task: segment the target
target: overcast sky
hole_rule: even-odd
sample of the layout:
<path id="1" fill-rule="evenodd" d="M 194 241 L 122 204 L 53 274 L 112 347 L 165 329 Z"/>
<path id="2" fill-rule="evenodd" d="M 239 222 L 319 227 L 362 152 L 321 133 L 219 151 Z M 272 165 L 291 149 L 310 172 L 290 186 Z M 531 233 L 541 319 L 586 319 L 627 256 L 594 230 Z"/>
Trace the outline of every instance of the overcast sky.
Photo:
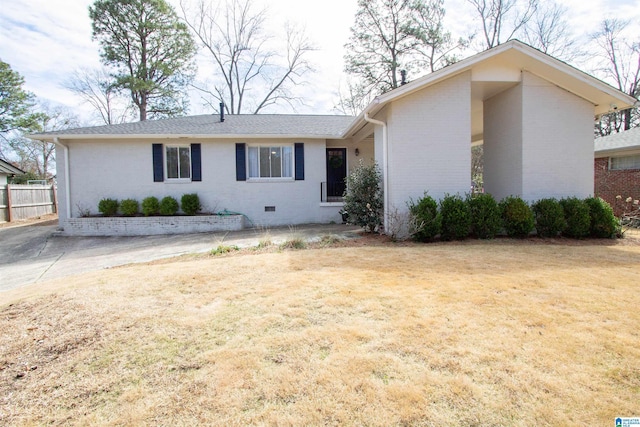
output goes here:
<path id="1" fill-rule="evenodd" d="M 38 98 L 56 104 L 62 104 L 81 112 L 86 119 L 87 107 L 80 107 L 78 99 L 63 87 L 64 82 L 74 70 L 83 67 L 96 68 L 100 66 L 98 44 L 91 40 L 91 25 L 88 15 L 88 9 L 93 0 L 0 0 L 0 58 L 26 79 L 26 88 L 36 94 Z M 308 35 L 318 49 L 311 58 L 317 71 L 308 77 L 310 84 L 304 88 L 305 105 L 296 108 L 298 113 L 332 114 L 339 86 L 344 83 L 343 65 L 344 45 L 348 39 L 358 0 L 257 0 L 270 6 L 270 27 L 276 35 L 281 34 L 284 22 L 289 21 L 305 27 Z M 618 18 L 632 21 L 636 42 L 640 42 L 640 0 L 561 0 L 569 10 L 567 18 L 572 32 L 585 42 L 603 18 Z M 478 21 L 472 17 L 472 9 L 466 0 L 445 0 L 446 28 L 456 36 L 463 36 L 478 28 Z M 199 100 L 194 98 L 191 102 L 191 114 L 204 113 Z M 205 67 L 199 67 L 199 79 L 212 70 Z M 292 112 L 289 108 L 267 112 Z M 178 0 L 170 0 L 171 4 L 178 5 Z"/>

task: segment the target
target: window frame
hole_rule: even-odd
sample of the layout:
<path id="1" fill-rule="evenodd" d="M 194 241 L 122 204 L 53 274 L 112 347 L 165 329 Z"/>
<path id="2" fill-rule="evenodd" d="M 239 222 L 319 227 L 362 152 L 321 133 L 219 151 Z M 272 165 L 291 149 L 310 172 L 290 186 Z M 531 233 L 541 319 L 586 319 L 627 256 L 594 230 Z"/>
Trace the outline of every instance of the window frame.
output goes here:
<path id="1" fill-rule="evenodd" d="M 295 180 L 296 174 L 295 147 L 293 143 L 264 143 L 260 144 L 247 144 L 246 167 L 246 180 L 254 182 L 287 182 Z M 269 149 L 269 159 L 268 163 L 270 168 L 270 175 L 272 173 L 271 169 L 272 165 L 271 157 L 273 149 L 280 149 L 280 166 L 281 176 L 264 176 L 261 163 L 261 153 L 264 148 Z M 257 171 L 254 170 L 255 165 L 252 166 L 252 151 L 257 150 Z M 288 148 L 288 155 L 284 154 L 284 148 Z M 287 169 L 285 165 L 287 156 L 289 164 Z M 282 176 L 285 171 L 288 171 L 288 176 Z M 257 173 L 255 177 L 253 171 Z"/>
<path id="2" fill-rule="evenodd" d="M 614 171 L 636 170 L 640 170 L 640 153 L 636 153 L 632 154 L 616 156 L 609 157 L 609 170 Z M 616 162 L 623 159 L 629 159 L 627 158 L 632 158 L 635 160 L 630 160 L 635 163 L 630 167 L 614 167 L 614 159 Z"/>
<path id="3" fill-rule="evenodd" d="M 182 183 L 192 182 L 193 178 L 193 162 L 192 149 L 191 144 L 164 144 L 163 147 L 164 162 L 163 162 L 165 178 L 165 182 L 173 183 L 177 183 L 184 182 Z M 178 159 L 177 163 L 178 169 L 178 178 L 171 178 L 169 175 L 169 157 L 168 150 L 174 148 L 178 150 Z M 189 177 L 180 177 L 181 168 L 180 167 L 180 149 L 184 148 L 188 149 L 189 161 Z"/>

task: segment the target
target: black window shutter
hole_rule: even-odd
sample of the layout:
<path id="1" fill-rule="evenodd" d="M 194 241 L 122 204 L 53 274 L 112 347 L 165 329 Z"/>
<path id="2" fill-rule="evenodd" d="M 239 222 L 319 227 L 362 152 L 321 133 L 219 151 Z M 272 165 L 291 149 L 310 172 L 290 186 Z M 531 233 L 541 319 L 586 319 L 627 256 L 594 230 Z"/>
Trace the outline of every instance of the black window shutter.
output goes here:
<path id="1" fill-rule="evenodd" d="M 163 182 L 164 180 L 163 150 L 163 144 L 152 144 L 153 162 L 153 170 L 154 182 Z"/>
<path id="2" fill-rule="evenodd" d="M 304 180 L 304 143 L 294 143 L 295 175 L 295 180 Z"/>
<path id="3" fill-rule="evenodd" d="M 192 174 L 192 181 L 202 181 L 201 157 L 201 144 L 191 144 L 191 152 Z"/>
<path id="4" fill-rule="evenodd" d="M 246 181 L 246 154 L 245 143 L 236 143 L 236 181 Z"/>

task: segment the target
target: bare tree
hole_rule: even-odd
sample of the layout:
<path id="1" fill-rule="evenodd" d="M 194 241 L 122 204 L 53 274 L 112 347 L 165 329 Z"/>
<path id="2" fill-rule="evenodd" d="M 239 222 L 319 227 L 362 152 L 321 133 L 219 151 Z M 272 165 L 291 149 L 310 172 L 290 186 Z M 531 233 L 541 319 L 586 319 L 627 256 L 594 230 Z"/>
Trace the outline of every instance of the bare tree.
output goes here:
<path id="1" fill-rule="evenodd" d="M 107 125 L 127 122 L 135 119 L 135 106 L 129 101 L 121 96 L 115 80 L 109 74 L 105 69 L 80 69 L 75 71 L 70 79 L 65 83 L 65 87 L 81 98 L 93 108 L 100 121 Z"/>
<path id="2" fill-rule="evenodd" d="M 39 178 L 44 179 L 50 178 L 55 164 L 55 144 L 48 142 L 28 139 L 22 136 L 15 136 L 8 141 L 8 144 L 19 160 L 18 161 L 19 167 L 25 171 L 31 172 Z M 45 132 L 61 130 L 79 126 L 79 120 L 71 111 L 63 107 L 52 107 L 47 104 L 39 104 L 37 112 L 33 115 L 37 118 L 28 132 Z"/>
<path id="3" fill-rule="evenodd" d="M 538 0 L 467 0 L 475 9 L 481 21 L 485 44 L 486 49 L 492 48 L 511 39 L 525 27 L 535 14 L 538 8 Z"/>
<path id="4" fill-rule="evenodd" d="M 264 29 L 267 13 L 265 9 L 256 10 L 252 0 L 226 0 L 215 7 L 209 2 L 200 0 L 195 13 L 190 13 L 182 0 L 181 9 L 185 20 L 221 75 L 222 79 L 204 87 L 194 86 L 209 97 L 208 104 L 215 108 L 213 102 L 224 102 L 226 113 L 239 114 L 247 110 L 255 114 L 272 105 L 282 102 L 292 105 L 296 100 L 291 88 L 304 83 L 303 78 L 312 68 L 307 58 L 310 51 L 315 50 L 303 31 L 291 26 L 286 26 L 286 46 L 282 49 L 274 50 L 271 46 L 271 36 L 265 33 Z M 278 51 L 286 52 L 281 56 Z"/>
<path id="5" fill-rule="evenodd" d="M 349 94 L 341 94 L 340 109 L 348 111 L 374 96 L 387 92 L 400 86 L 405 79 L 401 76 L 403 71 L 408 74 L 432 72 L 456 61 L 454 52 L 465 44 L 462 40 L 454 42 L 449 32 L 444 31 L 443 20 L 445 13 L 443 0 L 359 0 L 354 24 L 351 29 L 351 36 L 345 47 L 347 51 L 345 55 L 345 71 L 356 79 L 348 87 Z"/>
<path id="6" fill-rule="evenodd" d="M 566 19 L 568 12 L 565 6 L 552 2 L 541 4 L 538 8 L 534 16 L 524 28 L 524 37 L 526 42 L 530 45 L 554 57 L 568 62 L 572 62 L 584 56 L 584 52 L 580 48 L 576 40 L 571 34 L 569 29 L 570 27 Z"/>
<path id="7" fill-rule="evenodd" d="M 614 19 L 602 21 L 600 30 L 592 37 L 600 52 L 601 64 L 596 71 L 617 88 L 621 91 L 636 98 L 640 98 L 640 42 L 630 43 L 625 38 L 623 34 L 629 22 Z M 596 125 L 596 134 L 602 136 L 628 129 L 640 125 L 640 119 L 637 107 L 619 112 L 612 111 L 609 115 L 604 115 Z"/>

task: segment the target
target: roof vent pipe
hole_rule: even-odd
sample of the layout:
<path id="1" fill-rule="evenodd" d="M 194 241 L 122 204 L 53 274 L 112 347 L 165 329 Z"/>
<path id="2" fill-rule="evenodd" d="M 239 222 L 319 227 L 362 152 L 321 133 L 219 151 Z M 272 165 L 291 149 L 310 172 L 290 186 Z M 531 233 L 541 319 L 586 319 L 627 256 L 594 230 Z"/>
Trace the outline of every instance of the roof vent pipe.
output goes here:
<path id="1" fill-rule="evenodd" d="M 221 123 L 224 122 L 225 118 L 224 117 L 224 104 L 222 101 L 219 105 L 220 109 L 220 121 Z"/>
<path id="2" fill-rule="evenodd" d="M 401 70 L 401 85 L 405 85 L 407 82 L 406 80 L 407 72 L 406 70 Z"/>

